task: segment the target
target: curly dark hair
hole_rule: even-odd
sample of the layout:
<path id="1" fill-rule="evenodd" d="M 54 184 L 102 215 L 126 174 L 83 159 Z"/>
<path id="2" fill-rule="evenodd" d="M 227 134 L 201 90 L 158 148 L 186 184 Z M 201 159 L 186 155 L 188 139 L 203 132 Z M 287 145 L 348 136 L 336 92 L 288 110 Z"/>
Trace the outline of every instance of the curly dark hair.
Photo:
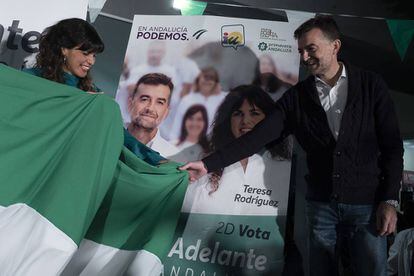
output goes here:
<path id="1" fill-rule="evenodd" d="M 72 49 L 76 47 L 80 50 L 92 53 L 101 53 L 104 49 L 104 44 L 93 26 L 86 21 L 78 18 L 69 18 L 61 21 L 45 29 L 40 39 L 39 48 L 39 52 L 36 58 L 36 67 L 40 69 L 42 77 L 54 81 L 61 83 L 64 83 L 64 57 L 62 53 L 62 48 Z M 85 91 L 93 91 L 96 89 L 92 82 L 89 72 L 85 77 L 80 79 L 78 86 L 81 89 Z"/>
<path id="2" fill-rule="evenodd" d="M 275 104 L 271 97 L 260 87 L 255 85 L 241 85 L 231 90 L 219 107 L 216 113 L 211 136 L 210 145 L 211 150 L 215 151 L 225 146 L 235 139 L 235 138 L 231 130 L 231 116 L 233 112 L 240 108 L 245 100 L 259 108 L 267 116 L 273 112 L 275 108 Z M 273 142 L 266 146 L 266 148 L 270 153 L 273 159 L 280 160 L 290 160 L 292 156 L 291 147 L 291 142 L 289 138 L 283 139 L 285 140 Z M 218 188 L 218 182 L 221 177 L 223 170 L 211 173 L 210 181 L 212 182 L 213 192 Z"/>

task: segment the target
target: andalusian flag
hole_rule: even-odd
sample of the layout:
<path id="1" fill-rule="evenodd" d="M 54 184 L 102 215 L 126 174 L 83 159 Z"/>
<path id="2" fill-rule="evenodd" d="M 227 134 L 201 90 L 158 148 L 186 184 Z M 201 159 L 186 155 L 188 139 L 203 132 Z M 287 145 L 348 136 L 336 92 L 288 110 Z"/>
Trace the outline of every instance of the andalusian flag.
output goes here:
<path id="1" fill-rule="evenodd" d="M 157 270 L 171 246 L 174 232 L 187 184 L 187 174 L 177 170 L 177 163 L 170 162 L 154 166 L 143 161 L 123 146 L 123 131 L 119 108 L 111 98 L 104 95 L 90 95 L 68 86 L 52 82 L 0 65 L 0 275 L 94 275 L 120 275 L 124 273 L 143 275 L 158 274 Z M 147 266 L 140 265 L 143 259 Z"/>

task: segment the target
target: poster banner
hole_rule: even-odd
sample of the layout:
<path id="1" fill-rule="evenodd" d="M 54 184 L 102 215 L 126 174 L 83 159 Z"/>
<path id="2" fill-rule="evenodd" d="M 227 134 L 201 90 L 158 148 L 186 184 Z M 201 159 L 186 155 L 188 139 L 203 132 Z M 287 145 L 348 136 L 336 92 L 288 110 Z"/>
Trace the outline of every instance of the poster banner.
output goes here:
<path id="1" fill-rule="evenodd" d="M 139 123 L 137 109 L 133 105 L 136 93 L 141 93 L 135 83 L 144 75 L 150 73 L 162 73 L 170 77 L 174 84 L 169 115 L 159 126 L 159 134 L 181 153 L 170 158 L 181 162 L 197 160 L 208 154 L 209 149 L 205 142 L 215 133 L 219 133 L 218 126 L 228 125 L 227 132 L 235 138 L 252 129 L 268 112 L 267 107 L 280 98 L 286 90 L 298 81 L 299 57 L 293 33 L 298 24 L 258 20 L 211 16 L 155 16 L 135 15 L 125 58 L 124 67 L 115 99 L 120 105 L 126 128 Z M 175 241 L 164 263 L 164 275 L 279 275 L 284 267 L 283 251 L 291 166 L 290 154 L 291 144 L 287 139 L 281 145 L 266 149 L 217 173 L 207 176 L 192 184 L 188 188 Z M 260 86 L 267 92 L 259 91 L 263 96 L 253 102 L 247 98 L 225 111 L 234 87 L 251 84 Z M 261 117 L 244 128 L 238 128 L 232 117 L 257 116 Z"/>
<path id="2" fill-rule="evenodd" d="M 41 32 L 47 27 L 62 19 L 74 17 L 86 19 L 88 0 L 59 1 L 51 0 L 34 1 L 24 0 L 3 0 L 0 12 L 0 62 L 18 69 L 22 67 L 24 62 L 24 58 L 38 52 L 38 45 Z"/>

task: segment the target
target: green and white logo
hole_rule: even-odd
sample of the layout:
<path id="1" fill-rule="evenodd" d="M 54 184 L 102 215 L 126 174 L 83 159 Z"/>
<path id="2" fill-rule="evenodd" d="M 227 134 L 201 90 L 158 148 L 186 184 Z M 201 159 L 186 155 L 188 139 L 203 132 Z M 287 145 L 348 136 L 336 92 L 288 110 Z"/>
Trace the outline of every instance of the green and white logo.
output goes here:
<path id="1" fill-rule="evenodd" d="M 268 43 L 262 42 L 258 44 L 258 48 L 260 51 L 264 51 L 267 50 L 268 47 L 267 44 Z"/>

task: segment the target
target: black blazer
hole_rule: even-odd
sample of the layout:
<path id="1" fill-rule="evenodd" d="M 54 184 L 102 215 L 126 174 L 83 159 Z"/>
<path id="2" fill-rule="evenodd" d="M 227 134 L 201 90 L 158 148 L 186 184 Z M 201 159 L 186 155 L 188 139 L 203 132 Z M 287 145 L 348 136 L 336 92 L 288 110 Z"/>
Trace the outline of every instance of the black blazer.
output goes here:
<path id="1" fill-rule="evenodd" d="M 289 89 L 278 102 L 275 111 L 255 127 L 253 130 L 202 160 L 210 171 L 215 171 L 253 154 L 270 142 L 283 138 L 293 133 L 307 154 L 307 162 L 310 174 L 305 177 L 308 183 L 307 200 L 326 201 L 334 199 L 341 203 L 356 204 L 372 204 L 379 201 L 398 198 L 403 166 L 403 146 L 395 110 L 386 85 L 379 75 L 345 64 L 348 81 L 348 95 L 345 110 L 342 117 L 340 133 L 336 141 L 330 130 L 325 112 L 321 105 L 316 89 L 314 77 L 310 77 Z"/>

